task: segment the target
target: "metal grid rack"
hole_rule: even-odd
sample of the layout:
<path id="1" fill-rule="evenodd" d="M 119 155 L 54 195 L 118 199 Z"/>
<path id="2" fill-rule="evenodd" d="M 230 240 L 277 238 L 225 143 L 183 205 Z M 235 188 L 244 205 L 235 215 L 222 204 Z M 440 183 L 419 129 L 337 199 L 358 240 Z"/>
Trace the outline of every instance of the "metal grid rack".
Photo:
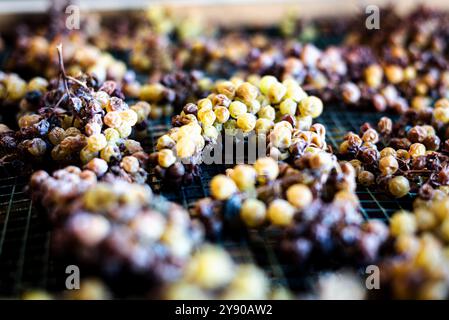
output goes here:
<path id="1" fill-rule="evenodd" d="M 54 290 L 63 289 L 65 275 L 63 266 L 52 256 L 50 247 L 51 239 L 51 233 L 43 215 L 35 209 L 28 195 L 24 190 L 28 180 L 28 176 L 11 174 L 6 168 L 0 171 L 0 297 L 18 297 L 24 289 L 35 288 Z M 274 244 L 264 231 L 249 231 L 248 236 L 238 240 L 226 240 L 220 243 L 229 250 L 236 261 L 243 262 L 255 262 L 265 269 L 274 282 L 295 288 L 308 279 L 299 279 L 290 276 L 289 267 L 282 264 L 275 253 Z M 335 148 L 342 139 L 345 133 L 351 130 L 357 132 L 361 124 L 365 122 L 376 123 L 380 115 L 373 112 L 360 112 L 334 107 L 328 107 L 318 121 L 324 124 L 328 130 L 327 139 Z M 167 190 L 160 187 L 160 182 L 154 177 L 150 177 L 150 184 L 154 191 L 159 192 L 170 200 L 175 201 L 190 209 L 196 200 L 209 195 L 208 184 L 213 176 L 226 170 L 224 165 L 211 165 L 202 167 L 202 176 L 189 186 L 184 186 L 176 190 Z M 381 192 L 361 187 L 356 191 L 362 203 L 362 213 L 366 219 L 381 219 L 386 221 L 393 212 L 401 208 L 410 208 L 413 196 L 409 195 L 399 200 L 394 199 Z M 169 119 L 151 123 L 148 131 L 149 136 L 147 149 L 151 150 L 158 137 L 165 133 L 170 123 Z"/>

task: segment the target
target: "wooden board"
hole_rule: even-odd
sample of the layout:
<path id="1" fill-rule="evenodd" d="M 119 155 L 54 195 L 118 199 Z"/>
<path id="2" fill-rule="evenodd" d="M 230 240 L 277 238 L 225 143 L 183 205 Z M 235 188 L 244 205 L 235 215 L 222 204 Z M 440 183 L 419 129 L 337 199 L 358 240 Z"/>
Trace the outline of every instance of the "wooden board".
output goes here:
<path id="1" fill-rule="evenodd" d="M 82 10 L 92 11 L 107 15 L 125 11 L 131 11 L 136 12 L 144 10 L 151 5 L 169 5 L 175 13 L 181 16 L 194 14 L 201 18 L 206 24 L 221 25 L 269 25 L 278 22 L 289 12 L 297 12 L 300 17 L 311 18 L 319 16 L 338 16 L 359 13 L 368 5 L 375 4 L 380 6 L 388 4 L 392 0 L 258 0 L 175 0 L 171 1 L 143 0 L 78 0 L 77 2 Z M 50 0 L 1 0 L 0 5 L 0 29 L 12 25 L 19 15 L 28 14 L 38 15 L 44 13 L 50 4 Z M 395 3 L 398 11 L 404 13 L 422 2 L 422 0 L 408 0 Z M 426 4 L 435 7 L 449 9 L 449 0 L 425 0 Z"/>

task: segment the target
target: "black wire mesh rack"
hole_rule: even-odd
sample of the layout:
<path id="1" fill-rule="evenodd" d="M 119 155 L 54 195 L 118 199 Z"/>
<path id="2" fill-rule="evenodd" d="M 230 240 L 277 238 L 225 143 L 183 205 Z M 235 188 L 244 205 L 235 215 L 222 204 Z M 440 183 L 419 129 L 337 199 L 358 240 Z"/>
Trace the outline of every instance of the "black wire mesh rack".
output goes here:
<path id="1" fill-rule="evenodd" d="M 65 282 L 65 269 L 52 254 L 50 249 L 51 231 L 41 213 L 33 205 L 28 195 L 24 190 L 29 176 L 13 174 L 4 168 L 0 173 L 0 297 L 19 297 L 24 290 L 32 288 L 51 290 L 62 290 Z M 248 235 L 239 240 L 225 240 L 220 243 L 228 249 L 237 262 L 255 262 L 266 270 L 273 282 L 293 288 L 305 280 L 289 276 L 289 266 L 283 265 L 275 254 L 274 243 L 263 231 L 250 231 Z M 327 139 L 335 148 L 349 130 L 358 132 L 359 126 L 365 122 L 377 123 L 381 115 L 373 112 L 363 112 L 335 107 L 328 107 L 318 121 L 327 127 Z M 152 175 L 149 180 L 152 188 L 170 200 L 175 201 L 187 208 L 191 208 L 196 200 L 209 195 L 208 184 L 213 176 L 224 171 L 225 165 L 202 166 L 202 176 L 191 185 L 181 187 L 177 190 L 161 188 L 159 181 Z M 409 209 L 414 195 L 409 195 L 399 200 L 394 199 L 381 192 L 361 187 L 356 191 L 362 203 L 362 212 L 365 219 L 379 219 L 387 221 L 392 213 L 399 209 Z M 150 124 L 148 131 L 149 135 L 147 150 L 151 150 L 157 138 L 167 131 L 170 121 L 167 119 Z"/>

